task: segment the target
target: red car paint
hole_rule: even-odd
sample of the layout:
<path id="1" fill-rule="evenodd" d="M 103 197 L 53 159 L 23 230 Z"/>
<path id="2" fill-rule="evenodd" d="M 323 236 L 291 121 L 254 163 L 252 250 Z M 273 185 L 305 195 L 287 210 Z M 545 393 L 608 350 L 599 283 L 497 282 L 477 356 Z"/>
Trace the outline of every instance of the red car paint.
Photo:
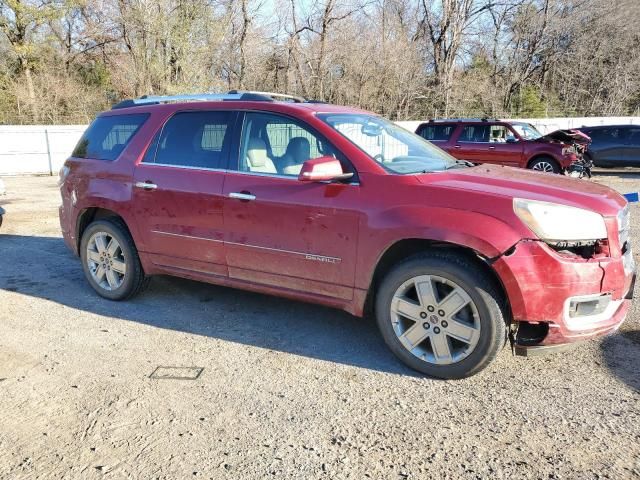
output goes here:
<path id="1" fill-rule="evenodd" d="M 498 277 L 507 296 L 513 322 L 549 325 L 549 333 L 532 347 L 566 343 L 610 332 L 621 324 L 631 301 L 627 297 L 634 273 L 624 271 L 616 215 L 627 204 L 623 197 L 607 187 L 546 174 L 488 165 L 417 175 L 393 175 L 316 116 L 320 113 L 335 112 L 354 113 L 355 109 L 319 104 L 295 104 L 279 102 L 228 101 L 166 104 L 105 111 L 104 116 L 146 112 L 150 116 L 115 162 L 70 157 L 65 164 L 69 171 L 61 185 L 60 221 L 65 242 L 77 255 L 84 213 L 93 208 L 107 209 L 121 217 L 130 230 L 146 274 L 167 274 L 324 304 L 362 316 L 371 293 L 376 267 L 399 241 L 425 240 L 463 247 L 483 259 Z M 155 134 L 176 111 L 216 110 L 276 112 L 297 119 L 323 135 L 353 164 L 358 181 L 350 183 L 318 183 L 274 176 L 249 174 L 227 169 L 205 171 L 140 163 Z M 607 251 L 589 260 L 556 252 L 535 236 L 513 211 L 513 197 L 547 201 L 594 210 L 605 217 L 609 235 Z M 581 329 L 568 329 L 562 310 L 568 296 L 608 293 L 621 304 L 611 316 Z M 257 200 L 249 203 L 229 196 L 232 191 L 254 195 Z M 152 182 L 159 186 L 154 192 L 132 187 L 137 182 Z"/>
<path id="2" fill-rule="evenodd" d="M 465 119 L 458 121 L 441 121 L 425 123 L 418 126 L 416 133 L 422 136 L 458 159 L 465 160 L 475 163 L 487 163 L 524 168 L 529 168 L 535 160 L 545 157 L 553 159 L 563 171 L 578 159 L 576 153 L 565 150 L 570 144 L 560 142 L 548 136 L 533 140 L 524 139 L 513 126 L 514 122 L 485 120 L 470 121 Z M 463 140 L 463 129 L 468 126 L 488 126 L 504 126 L 517 141 L 512 143 L 475 142 Z M 453 126 L 453 131 L 447 140 L 431 139 L 424 135 L 425 128 L 435 125 L 440 126 Z"/>

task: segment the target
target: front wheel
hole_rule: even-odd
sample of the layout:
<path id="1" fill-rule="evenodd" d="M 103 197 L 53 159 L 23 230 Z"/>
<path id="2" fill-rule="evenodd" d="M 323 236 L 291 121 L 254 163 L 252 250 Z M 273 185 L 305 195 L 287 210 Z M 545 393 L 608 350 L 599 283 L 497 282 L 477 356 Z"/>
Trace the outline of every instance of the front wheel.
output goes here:
<path id="1" fill-rule="evenodd" d="M 82 236 L 81 245 L 81 258 L 85 275 L 89 283 L 99 295 L 112 300 L 121 300 L 129 298 L 137 294 L 148 285 L 148 278 L 144 274 L 134 242 L 124 224 L 116 218 L 110 218 L 93 222 L 87 227 Z"/>
<path id="2" fill-rule="evenodd" d="M 378 326 L 386 343 L 395 355 L 408 366 L 430 376 L 451 379 L 468 377 L 484 369 L 496 356 L 505 343 L 506 335 L 506 326 L 500 303 L 501 296 L 491 277 L 473 261 L 464 256 L 449 252 L 433 252 L 412 257 L 395 267 L 385 278 L 379 288 L 376 299 L 376 315 Z"/>
<path id="3" fill-rule="evenodd" d="M 550 173 L 554 173 L 558 174 L 561 170 L 559 164 L 553 159 L 549 157 L 540 157 L 540 158 L 533 160 L 528 166 L 529 169 L 536 171 L 540 171 Z"/>

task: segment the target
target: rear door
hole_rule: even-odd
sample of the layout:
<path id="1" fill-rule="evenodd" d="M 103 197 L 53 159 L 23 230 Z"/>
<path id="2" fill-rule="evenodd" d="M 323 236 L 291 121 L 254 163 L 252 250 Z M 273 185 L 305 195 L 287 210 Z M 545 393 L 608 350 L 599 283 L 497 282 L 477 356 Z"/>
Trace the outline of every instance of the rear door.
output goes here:
<path id="1" fill-rule="evenodd" d="M 239 160 L 228 174 L 224 186 L 224 199 L 225 247 L 230 277 L 239 280 L 347 300 L 352 299 L 354 282 L 357 238 L 360 212 L 357 208 L 360 187 L 356 182 L 334 183 L 300 182 L 297 177 L 304 161 L 326 155 L 335 156 L 345 162 L 337 150 L 305 124 L 285 116 L 269 113 L 248 112 L 245 116 L 239 148 Z M 343 162 L 344 169 L 351 168 Z"/>
<path id="2" fill-rule="evenodd" d="M 433 144 L 447 151 L 451 151 L 450 141 L 456 128 L 456 124 L 449 124 L 434 122 L 430 123 L 422 124 L 419 128 L 416 133 Z"/>
<path id="3" fill-rule="evenodd" d="M 458 159 L 471 161 L 475 163 L 482 163 L 486 162 L 488 146 L 489 132 L 489 126 L 484 124 L 468 124 L 461 128 L 458 136 L 455 140 L 452 148 L 449 152 Z"/>
<path id="4" fill-rule="evenodd" d="M 234 124 L 237 114 L 226 111 L 183 111 L 173 115 L 156 136 L 134 173 L 134 195 L 135 215 L 143 240 L 143 248 L 153 263 L 160 266 L 225 276 L 227 272 L 223 240 L 223 188 Z"/>
<path id="5" fill-rule="evenodd" d="M 635 127 L 629 127 L 625 136 L 625 148 L 624 157 L 626 165 L 635 166 L 640 166 L 640 126 Z"/>

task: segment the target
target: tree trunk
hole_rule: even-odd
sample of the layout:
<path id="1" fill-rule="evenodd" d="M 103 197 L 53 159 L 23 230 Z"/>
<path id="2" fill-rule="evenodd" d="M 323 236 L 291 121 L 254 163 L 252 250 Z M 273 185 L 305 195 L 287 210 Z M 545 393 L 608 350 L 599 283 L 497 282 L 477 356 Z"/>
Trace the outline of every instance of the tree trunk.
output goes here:
<path id="1" fill-rule="evenodd" d="M 38 122 L 40 117 L 37 105 L 35 90 L 31 73 L 31 68 L 25 60 L 21 61 L 25 76 L 27 85 L 29 101 L 32 114 L 32 118 L 34 123 Z"/>

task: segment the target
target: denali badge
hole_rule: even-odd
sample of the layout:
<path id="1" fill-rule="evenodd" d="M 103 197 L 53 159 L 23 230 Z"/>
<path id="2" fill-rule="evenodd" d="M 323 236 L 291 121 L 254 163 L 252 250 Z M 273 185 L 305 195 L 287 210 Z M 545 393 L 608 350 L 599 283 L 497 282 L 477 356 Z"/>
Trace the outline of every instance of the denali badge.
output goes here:
<path id="1" fill-rule="evenodd" d="M 305 259 L 310 260 L 322 262 L 336 264 L 334 263 L 338 263 L 342 260 L 341 259 L 333 257 L 322 256 L 318 255 L 310 254 L 306 254 Z"/>

